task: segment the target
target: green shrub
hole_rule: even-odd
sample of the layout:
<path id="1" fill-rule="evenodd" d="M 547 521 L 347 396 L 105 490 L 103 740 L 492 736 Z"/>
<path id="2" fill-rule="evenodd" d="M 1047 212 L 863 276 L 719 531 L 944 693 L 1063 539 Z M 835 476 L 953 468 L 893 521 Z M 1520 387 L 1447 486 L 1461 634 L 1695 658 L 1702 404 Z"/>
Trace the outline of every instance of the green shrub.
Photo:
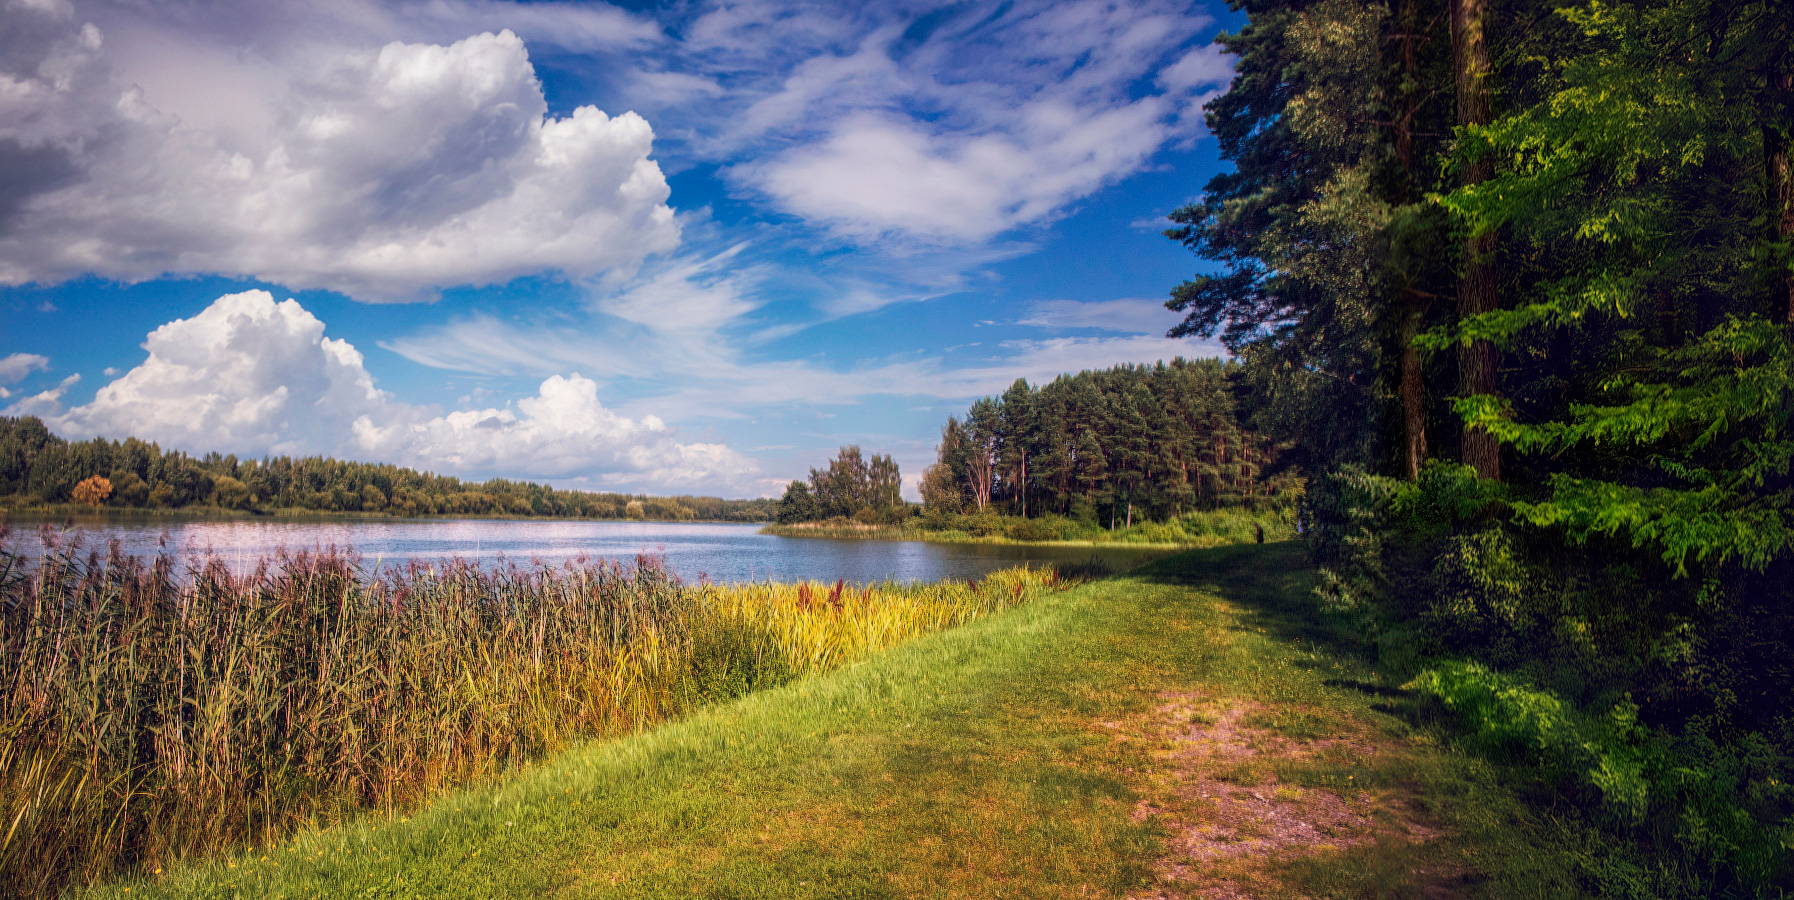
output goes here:
<path id="1" fill-rule="evenodd" d="M 1637 832 L 1646 844 L 1678 847 L 1689 865 L 1762 896 L 1791 875 L 1789 855 L 1794 846 L 1794 791 L 1787 785 L 1792 761 L 1771 741 L 1761 734 L 1735 735 L 1723 743 L 1698 727 L 1674 742 L 1640 724 L 1637 707 L 1628 697 L 1613 704 L 1603 716 L 1586 715 L 1555 695 L 1474 662 L 1450 660 L 1421 673 L 1407 687 L 1435 699 L 1454 714 L 1471 746 L 1504 762 L 1538 768 L 1549 778 L 1589 795 L 1590 804 L 1612 827 Z"/>
<path id="2" fill-rule="evenodd" d="M 1043 519 L 1020 519 L 1007 526 L 1006 536 L 1014 540 L 1033 541 L 1061 540 L 1061 531 L 1053 522 Z"/>
<path id="3" fill-rule="evenodd" d="M 960 528 L 972 535 L 978 537 L 999 536 L 1005 534 L 1007 527 L 1002 516 L 989 507 L 972 515 L 960 517 Z"/>
<path id="4" fill-rule="evenodd" d="M 1482 657 L 1506 661 L 1524 656 L 1533 635 L 1540 629 L 1536 601 L 1547 593 L 1544 575 L 1523 557 L 1508 530 L 1496 524 L 1478 531 L 1453 535 L 1445 539 L 1432 567 L 1430 600 L 1422 614 L 1422 622 L 1449 647 L 1478 647 Z"/>

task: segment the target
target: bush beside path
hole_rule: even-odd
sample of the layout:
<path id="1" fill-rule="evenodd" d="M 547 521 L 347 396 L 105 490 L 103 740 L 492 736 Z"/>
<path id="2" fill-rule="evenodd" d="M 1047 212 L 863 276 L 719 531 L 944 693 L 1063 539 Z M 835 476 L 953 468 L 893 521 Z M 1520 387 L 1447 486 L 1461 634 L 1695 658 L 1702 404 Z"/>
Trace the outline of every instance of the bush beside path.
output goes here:
<path id="1" fill-rule="evenodd" d="M 1469 897 L 1576 896 L 1579 835 L 1572 825 L 1544 818 L 1501 786 L 1499 771 L 1440 746 L 1408 712 L 1414 704 L 1316 612 L 1305 556 L 1294 544 L 1197 550 L 906 644 L 844 669 L 745 697 L 634 736 L 579 746 L 493 784 L 451 793 L 415 810 L 299 835 L 278 845 L 89 890 L 94 897 L 517 897 Z"/>

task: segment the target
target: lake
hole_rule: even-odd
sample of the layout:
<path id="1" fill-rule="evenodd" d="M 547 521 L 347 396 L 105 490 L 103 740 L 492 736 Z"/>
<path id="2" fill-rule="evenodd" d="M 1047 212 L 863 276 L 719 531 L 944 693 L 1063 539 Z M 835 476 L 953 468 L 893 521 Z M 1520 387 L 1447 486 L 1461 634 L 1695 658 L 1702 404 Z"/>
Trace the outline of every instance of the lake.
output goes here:
<path id="1" fill-rule="evenodd" d="M 191 559 L 210 553 L 240 572 L 252 569 L 257 560 L 285 549 L 354 548 L 368 566 L 452 558 L 472 559 L 489 566 L 504 561 L 558 563 L 581 556 L 630 559 L 641 553 L 663 555 L 681 578 L 731 582 L 751 580 L 844 580 L 857 583 L 890 579 L 907 581 L 978 577 L 997 569 L 1024 563 L 1076 562 L 1098 556 L 1120 569 L 1164 550 L 795 538 L 759 534 L 759 525 L 556 520 L 400 519 L 193 519 L 90 517 L 35 519 L 14 517 L 7 544 L 36 557 L 46 529 L 49 539 L 102 550 L 115 539 L 127 553 L 144 557 L 166 552 Z"/>

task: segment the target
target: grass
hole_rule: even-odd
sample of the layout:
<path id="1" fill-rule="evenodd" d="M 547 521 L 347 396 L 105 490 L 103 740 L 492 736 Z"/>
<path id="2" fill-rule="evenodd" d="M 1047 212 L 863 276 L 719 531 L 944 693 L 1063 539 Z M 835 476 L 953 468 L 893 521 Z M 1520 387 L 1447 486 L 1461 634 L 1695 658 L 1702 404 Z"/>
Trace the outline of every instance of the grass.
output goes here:
<path id="1" fill-rule="evenodd" d="M 487 571 L 462 562 L 364 573 L 353 556 L 301 554 L 276 558 L 251 575 L 236 576 L 215 560 L 179 577 L 166 557 L 150 562 L 118 556 L 61 552 L 34 562 L 0 550 L 0 823 L 0 895 L 51 897 L 67 886 L 128 872 L 154 871 L 233 846 L 267 844 L 305 824 L 337 821 L 359 809 L 406 809 L 455 784 L 500 773 L 590 737 L 628 733 L 710 703 L 841 666 L 887 646 L 1031 600 L 1059 584 L 1053 570 L 1005 569 L 975 583 L 682 585 L 653 557 L 631 566 L 582 559 L 563 566 Z"/>
<path id="2" fill-rule="evenodd" d="M 1288 544 L 1192 552 L 871 654 L 847 666 L 742 697 L 633 736 L 580 744 L 497 782 L 451 792 L 422 805 L 301 833 L 268 845 L 93 888 L 95 898 L 374 897 L 600 898 L 1213 896 L 1224 889 L 1258 897 L 1575 897 L 1582 893 L 1575 873 L 1591 852 L 1582 834 L 1513 797 L 1492 768 L 1439 746 L 1429 732 L 1402 714 L 1402 696 L 1315 610 L 1302 552 Z M 1245 786 L 1273 783 L 1267 803 L 1298 804 L 1330 796 L 1388 798 L 1369 839 L 1346 847 L 1242 855 L 1179 874 L 1166 866 L 1186 829 L 1219 822 L 1204 801 L 1182 798 L 1193 779 Z M 1174 733 L 1233 721 L 1261 753 L 1195 771 Z M 1392 818 L 1424 823 L 1423 838 L 1398 837 Z"/>

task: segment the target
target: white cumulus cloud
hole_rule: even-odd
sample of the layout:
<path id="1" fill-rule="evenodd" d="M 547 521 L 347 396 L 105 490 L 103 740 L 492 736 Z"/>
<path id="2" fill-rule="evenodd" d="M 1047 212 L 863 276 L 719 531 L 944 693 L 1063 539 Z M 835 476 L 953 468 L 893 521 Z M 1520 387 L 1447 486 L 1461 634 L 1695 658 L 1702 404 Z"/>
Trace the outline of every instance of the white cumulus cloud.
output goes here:
<path id="1" fill-rule="evenodd" d="M 677 247 L 679 234 L 662 171 L 651 158 L 653 128 L 634 112 L 611 116 L 590 105 L 553 118 L 522 40 L 509 30 L 475 35 L 446 45 L 400 42 L 307 55 L 298 71 L 244 63 L 239 90 L 216 92 L 230 113 L 178 117 L 114 73 L 100 29 L 79 20 L 68 5 L 25 5 L 16 1 L 0 9 L 0 23 L 12 39 L 0 39 L 0 163 L 20 174 L 0 186 L 0 283 L 53 282 L 87 272 L 132 281 L 188 271 L 257 277 L 298 288 L 331 288 L 365 300 L 427 300 L 439 286 L 497 283 L 548 270 L 579 277 L 635 268 L 645 256 Z"/>
<path id="2" fill-rule="evenodd" d="M 279 301 L 260 290 L 222 296 L 198 315 L 162 325 L 144 341 L 147 360 L 100 389 L 89 404 L 62 409 L 62 388 L 23 401 L 7 412 L 39 414 L 64 436 L 135 436 L 194 451 L 325 455 L 392 462 L 462 475 L 570 479 L 632 489 L 740 492 L 757 483 L 755 463 L 724 444 L 679 442 L 676 431 L 652 414 L 629 419 L 603 406 L 594 381 L 575 373 L 555 374 L 542 381 L 537 394 L 507 406 L 447 412 L 400 402 L 374 384 L 359 352 L 345 341 L 325 337 L 324 324 L 294 300 Z"/>

